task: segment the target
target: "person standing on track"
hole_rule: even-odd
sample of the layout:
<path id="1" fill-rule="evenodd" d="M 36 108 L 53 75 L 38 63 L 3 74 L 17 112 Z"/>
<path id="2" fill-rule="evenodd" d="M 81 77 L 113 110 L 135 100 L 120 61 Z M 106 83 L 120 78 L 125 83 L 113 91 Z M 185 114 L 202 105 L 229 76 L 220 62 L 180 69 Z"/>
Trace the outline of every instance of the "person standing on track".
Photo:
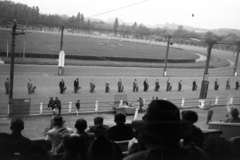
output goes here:
<path id="1" fill-rule="evenodd" d="M 93 93 L 96 86 L 95 87 L 95 83 L 93 79 L 92 80 L 90 83 L 90 92 Z"/>
<path id="2" fill-rule="evenodd" d="M 122 84 L 121 77 L 118 82 L 118 92 L 122 92 Z"/>
<path id="3" fill-rule="evenodd" d="M 76 80 L 75 80 L 73 85 L 74 87 L 74 91 L 76 94 L 81 87 L 79 87 L 79 81 L 77 77 Z"/>
<path id="4" fill-rule="evenodd" d="M 32 89 L 33 85 L 31 80 L 30 78 L 27 84 L 28 89 L 28 93 L 31 94 Z"/>
<path id="5" fill-rule="evenodd" d="M 146 78 L 143 83 L 145 93 L 147 91 L 149 87 L 148 82 L 148 80 Z"/>
<path id="6" fill-rule="evenodd" d="M 7 78 L 5 82 L 6 95 L 7 94 L 9 94 L 9 78 Z"/>
<path id="7" fill-rule="evenodd" d="M 181 79 L 178 83 L 178 91 L 181 91 L 182 87 L 182 81 Z"/>
<path id="8" fill-rule="evenodd" d="M 155 91 L 157 92 L 159 90 L 160 86 L 159 84 L 159 80 L 157 79 L 155 83 Z"/>
<path id="9" fill-rule="evenodd" d="M 133 83 L 133 92 L 138 92 L 137 80 L 135 79 Z"/>
<path id="10" fill-rule="evenodd" d="M 171 86 L 170 77 L 167 81 L 167 86 L 166 91 L 168 91 L 166 92 L 171 91 Z"/>
<path id="11" fill-rule="evenodd" d="M 79 115 L 80 107 L 80 100 L 78 100 L 75 105 L 76 107 L 76 115 L 78 116 Z"/>
<path id="12" fill-rule="evenodd" d="M 110 83 L 108 79 L 107 78 L 105 85 L 105 92 L 110 92 Z"/>
<path id="13" fill-rule="evenodd" d="M 238 90 L 239 86 L 239 80 L 237 80 L 236 83 L 236 88 L 234 89 Z"/>
<path id="14" fill-rule="evenodd" d="M 214 83 L 214 90 L 218 90 L 219 87 L 218 80 L 217 78 Z"/>
<path id="15" fill-rule="evenodd" d="M 63 80 L 63 79 L 59 82 L 60 94 L 63 94 L 65 91 L 66 90 L 65 83 Z"/>
<path id="16" fill-rule="evenodd" d="M 197 88 L 196 79 L 193 81 L 192 90 L 193 91 L 197 90 Z"/>
<path id="17" fill-rule="evenodd" d="M 226 82 L 226 90 L 230 90 L 230 79 L 228 77 L 228 80 Z"/>

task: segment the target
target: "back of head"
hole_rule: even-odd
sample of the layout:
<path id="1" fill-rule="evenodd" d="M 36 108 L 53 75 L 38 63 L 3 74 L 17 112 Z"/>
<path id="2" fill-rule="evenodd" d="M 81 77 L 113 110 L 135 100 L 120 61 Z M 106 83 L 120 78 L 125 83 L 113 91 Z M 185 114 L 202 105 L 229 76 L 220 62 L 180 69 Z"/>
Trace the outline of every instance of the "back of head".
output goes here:
<path id="1" fill-rule="evenodd" d="M 11 120 L 11 124 L 10 128 L 13 132 L 16 131 L 20 132 L 21 131 L 24 129 L 24 122 L 19 118 L 14 118 Z"/>
<path id="2" fill-rule="evenodd" d="M 87 121 L 85 119 L 81 118 L 80 118 L 76 121 L 75 125 L 75 129 L 76 127 L 77 131 L 82 132 L 84 132 L 87 127 Z"/>
<path id="3" fill-rule="evenodd" d="M 230 114 L 233 115 L 231 116 L 235 118 L 239 116 L 239 111 L 237 107 L 232 107 L 230 111 Z"/>
<path id="4" fill-rule="evenodd" d="M 103 117 L 98 117 L 94 118 L 94 124 L 96 125 L 103 124 Z"/>
<path id="5" fill-rule="evenodd" d="M 198 116 L 196 112 L 191 110 L 186 110 L 188 111 L 183 111 L 182 114 L 182 119 L 183 119 L 193 124 L 197 122 L 198 120 Z"/>
<path id="6" fill-rule="evenodd" d="M 81 148 L 86 140 L 84 136 L 83 135 L 75 134 L 72 134 L 64 136 L 63 140 L 63 144 L 65 149 L 67 153 L 74 154 L 79 154 L 81 149 Z"/>
<path id="7" fill-rule="evenodd" d="M 114 121 L 117 125 L 121 124 L 125 124 L 126 120 L 126 115 L 122 113 L 119 113 L 115 114 L 114 119 Z"/>
<path id="8" fill-rule="evenodd" d="M 210 159 L 215 160 L 227 160 L 225 159 L 231 160 L 232 158 L 232 150 L 230 141 L 227 140 L 223 137 L 218 136 L 214 135 L 211 135 L 207 137 L 204 143 L 204 150 L 208 155 Z"/>

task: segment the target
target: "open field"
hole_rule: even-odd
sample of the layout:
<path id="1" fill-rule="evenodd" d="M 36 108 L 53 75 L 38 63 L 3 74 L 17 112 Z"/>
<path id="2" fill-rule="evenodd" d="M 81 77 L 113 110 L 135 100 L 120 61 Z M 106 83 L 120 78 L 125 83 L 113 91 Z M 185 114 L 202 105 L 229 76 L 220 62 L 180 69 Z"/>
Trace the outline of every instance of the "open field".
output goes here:
<path id="1" fill-rule="evenodd" d="M 103 38 L 89 37 L 85 37 L 78 35 L 65 34 L 63 40 L 63 48 L 66 54 L 72 55 L 104 57 L 116 57 L 139 58 L 164 59 L 166 51 L 166 47 L 158 45 L 147 44 L 143 43 L 134 43 L 118 40 L 107 38 L 109 37 Z M 60 34 L 54 32 L 52 33 L 28 32 L 24 35 L 20 35 L 16 37 L 16 52 L 22 53 L 25 43 L 25 53 L 36 53 L 55 54 L 59 54 L 60 48 Z M 170 48 L 169 53 L 169 59 L 195 59 L 199 58 L 199 56 L 178 48 Z M 0 42 L 0 51 L 6 52 L 7 40 L 8 42 L 10 52 L 11 35 L 8 31 L 4 30 L 0 30 L 1 39 Z"/>

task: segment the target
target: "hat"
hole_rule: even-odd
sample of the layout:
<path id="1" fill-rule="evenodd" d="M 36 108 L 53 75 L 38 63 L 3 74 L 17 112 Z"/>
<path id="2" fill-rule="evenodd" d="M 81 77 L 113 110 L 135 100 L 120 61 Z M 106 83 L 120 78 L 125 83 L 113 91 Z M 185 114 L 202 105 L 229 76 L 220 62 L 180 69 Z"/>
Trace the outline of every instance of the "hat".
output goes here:
<path id="1" fill-rule="evenodd" d="M 114 142 L 105 137 L 106 136 L 100 135 L 95 140 L 91 145 L 88 150 L 87 155 L 89 160 L 115 160 L 122 159 L 122 152 L 119 146 Z M 104 144 L 104 148 L 103 146 Z"/>
<path id="2" fill-rule="evenodd" d="M 197 122 L 198 120 L 198 116 L 196 112 L 191 110 L 186 110 L 188 111 L 183 111 L 182 114 L 182 119 L 183 119 L 190 122 L 191 124 L 192 122 L 192 124 Z"/>
<path id="3" fill-rule="evenodd" d="M 132 124 L 133 128 L 137 131 L 145 135 L 148 135 L 153 137 L 164 138 L 181 138 L 190 134 L 191 132 L 191 127 L 189 122 L 180 119 L 180 113 L 178 108 L 172 103 L 168 101 L 164 100 L 152 100 L 148 107 L 148 110 L 145 116 L 144 120 L 133 121 Z"/>
<path id="4" fill-rule="evenodd" d="M 66 120 L 62 120 L 64 119 L 60 116 L 55 116 L 53 119 L 53 124 L 57 125 L 61 125 L 66 122 L 64 121 Z"/>

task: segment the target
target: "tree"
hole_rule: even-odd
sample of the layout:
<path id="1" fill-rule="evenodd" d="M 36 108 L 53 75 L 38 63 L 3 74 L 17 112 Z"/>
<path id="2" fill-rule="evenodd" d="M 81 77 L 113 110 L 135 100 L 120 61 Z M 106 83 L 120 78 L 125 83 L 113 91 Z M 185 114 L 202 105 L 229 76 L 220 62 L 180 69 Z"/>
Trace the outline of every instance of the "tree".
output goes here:
<path id="1" fill-rule="evenodd" d="M 118 20 L 118 18 L 116 18 L 114 23 L 113 28 L 115 36 L 117 36 L 117 30 L 119 25 Z"/>
<path id="2" fill-rule="evenodd" d="M 132 28 L 134 31 L 137 27 L 137 23 L 135 22 L 132 27 Z"/>

